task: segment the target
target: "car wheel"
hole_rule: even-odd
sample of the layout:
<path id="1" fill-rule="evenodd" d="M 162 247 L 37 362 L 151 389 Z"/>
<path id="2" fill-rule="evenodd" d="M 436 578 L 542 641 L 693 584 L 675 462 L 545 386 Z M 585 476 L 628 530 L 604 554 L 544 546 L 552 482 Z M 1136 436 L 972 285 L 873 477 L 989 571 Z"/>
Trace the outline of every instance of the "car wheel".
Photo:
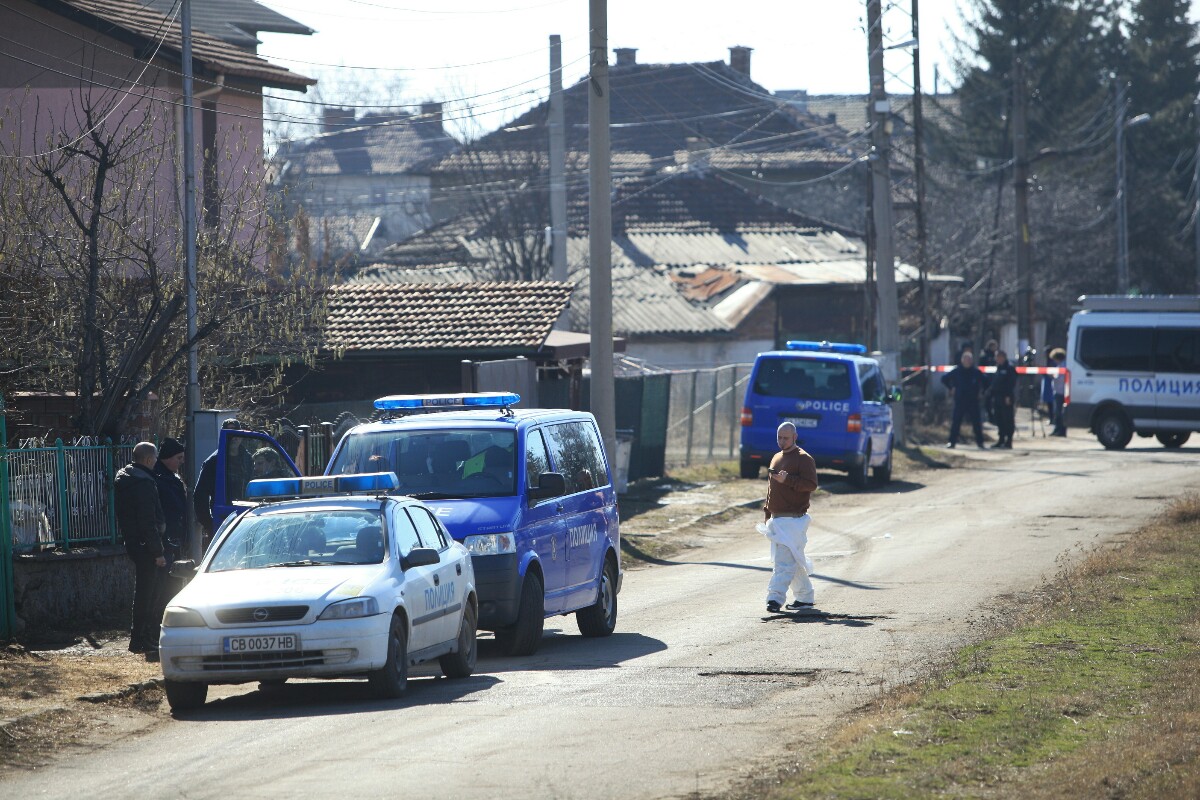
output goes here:
<path id="1" fill-rule="evenodd" d="M 206 701 L 208 685 L 204 683 L 177 681 L 166 679 L 163 684 L 165 694 L 170 708 L 175 712 L 180 712 L 192 710 L 202 707 Z"/>
<path id="2" fill-rule="evenodd" d="M 1102 413 L 1095 425 L 1094 430 L 1099 441 L 1106 449 L 1117 450 L 1125 448 L 1131 439 L 1133 434 L 1132 426 L 1123 412 L 1116 410 L 1109 410 Z"/>
<path id="3" fill-rule="evenodd" d="M 544 585 L 537 572 L 529 571 L 523 583 L 517 621 L 513 626 L 496 631 L 496 638 L 505 654 L 511 656 L 531 656 L 538 648 L 543 633 L 544 617 Z"/>
<path id="4" fill-rule="evenodd" d="M 370 685 L 377 696 L 386 699 L 393 699 L 402 696 L 406 689 L 408 676 L 407 632 L 405 624 L 401 617 L 393 615 L 389 632 L 387 661 L 381 669 L 372 671 L 367 675 Z"/>
<path id="5" fill-rule="evenodd" d="M 477 658 L 477 614 L 473 605 L 468 604 L 463 614 L 457 639 L 456 652 L 447 654 L 440 657 L 439 662 L 443 674 L 448 678 L 456 679 L 469 677 L 475 669 Z"/>
<path id="6" fill-rule="evenodd" d="M 866 488 L 869 482 L 870 470 L 869 464 L 871 455 L 869 443 L 863 455 L 863 457 L 861 465 L 852 469 L 849 475 L 849 478 L 852 485 L 859 489 Z"/>
<path id="7" fill-rule="evenodd" d="M 760 463 L 746 460 L 740 461 L 740 477 L 743 479 L 757 479 L 760 472 Z"/>
<path id="8" fill-rule="evenodd" d="M 600 576 L 599 594 L 596 603 L 578 611 L 575 616 L 580 633 L 586 637 L 605 637 L 611 635 L 615 630 L 617 618 L 617 571 L 613 559 L 607 557 Z"/>
<path id="9" fill-rule="evenodd" d="M 889 442 L 886 461 L 881 465 L 873 469 L 873 477 L 877 483 L 885 485 L 891 482 L 893 461 L 893 444 Z"/>
<path id="10" fill-rule="evenodd" d="M 1178 431 L 1176 432 L 1162 432 L 1155 435 L 1158 440 L 1165 448 L 1176 449 L 1181 447 L 1187 442 L 1190 437 L 1190 432 L 1186 431 Z"/>

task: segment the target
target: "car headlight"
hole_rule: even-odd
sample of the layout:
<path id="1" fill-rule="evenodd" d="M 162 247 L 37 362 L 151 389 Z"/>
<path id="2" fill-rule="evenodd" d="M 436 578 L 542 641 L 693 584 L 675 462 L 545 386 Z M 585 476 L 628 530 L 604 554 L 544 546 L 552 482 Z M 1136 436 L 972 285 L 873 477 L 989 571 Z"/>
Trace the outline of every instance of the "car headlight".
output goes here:
<path id="1" fill-rule="evenodd" d="M 166 607 L 162 623 L 164 627 L 206 627 L 206 624 L 199 613 L 191 609 L 180 607 Z"/>
<path id="2" fill-rule="evenodd" d="M 375 615 L 379 613 L 378 601 L 372 597 L 357 597 L 330 604 L 319 616 L 318 620 L 336 620 L 366 617 Z"/>
<path id="3" fill-rule="evenodd" d="M 515 553 L 515 538 L 512 532 L 466 536 L 463 541 L 465 548 L 474 556 L 479 556 Z"/>

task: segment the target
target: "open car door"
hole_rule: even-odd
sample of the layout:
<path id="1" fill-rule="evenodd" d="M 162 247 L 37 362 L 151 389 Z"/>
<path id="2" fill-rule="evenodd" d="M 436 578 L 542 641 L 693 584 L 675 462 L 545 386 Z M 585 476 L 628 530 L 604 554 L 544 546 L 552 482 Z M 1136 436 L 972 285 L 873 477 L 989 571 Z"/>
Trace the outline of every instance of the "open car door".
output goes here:
<path id="1" fill-rule="evenodd" d="M 221 430 L 218 442 L 213 510 L 214 530 L 231 514 L 239 513 L 250 504 L 246 500 L 246 486 L 251 479 L 295 477 L 300 476 L 300 471 L 285 450 L 271 436 L 260 432 L 236 430 Z"/>

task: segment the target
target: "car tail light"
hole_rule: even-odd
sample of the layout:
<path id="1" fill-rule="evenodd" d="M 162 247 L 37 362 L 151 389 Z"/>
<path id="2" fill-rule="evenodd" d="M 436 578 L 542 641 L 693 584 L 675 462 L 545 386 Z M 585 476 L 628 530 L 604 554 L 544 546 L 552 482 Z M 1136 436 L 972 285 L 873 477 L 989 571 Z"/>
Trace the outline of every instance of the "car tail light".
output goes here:
<path id="1" fill-rule="evenodd" d="M 746 427 L 753 425 L 753 415 L 751 409 L 747 407 L 743 407 L 741 414 L 741 426 Z"/>
<path id="2" fill-rule="evenodd" d="M 854 413 L 849 415 L 847 421 L 847 433 L 858 433 L 862 431 L 862 421 L 861 414 Z"/>

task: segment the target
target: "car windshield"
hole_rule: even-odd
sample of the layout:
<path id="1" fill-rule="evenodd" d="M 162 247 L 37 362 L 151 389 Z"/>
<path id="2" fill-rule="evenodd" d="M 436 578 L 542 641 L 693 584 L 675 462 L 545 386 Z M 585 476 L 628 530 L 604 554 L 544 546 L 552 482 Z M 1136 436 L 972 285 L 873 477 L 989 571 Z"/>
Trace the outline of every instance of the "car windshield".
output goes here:
<path id="1" fill-rule="evenodd" d="M 762 396 L 820 400 L 845 400 L 851 397 L 851 381 L 848 364 L 844 362 L 787 358 L 771 358 L 760 360 L 753 387 L 755 393 Z"/>
<path id="2" fill-rule="evenodd" d="M 347 510 L 318 510 L 244 515 L 222 541 L 208 568 L 210 572 L 277 567 L 305 567 L 338 564 L 375 564 L 383 562 L 385 551 L 380 512 L 374 509 Z"/>
<path id="3" fill-rule="evenodd" d="M 390 471 L 396 474 L 403 494 L 425 499 L 508 496 L 516 494 L 516 435 L 514 430 L 438 429 L 434 430 L 388 430 L 352 435 L 345 440 L 329 470 L 330 474 Z"/>

